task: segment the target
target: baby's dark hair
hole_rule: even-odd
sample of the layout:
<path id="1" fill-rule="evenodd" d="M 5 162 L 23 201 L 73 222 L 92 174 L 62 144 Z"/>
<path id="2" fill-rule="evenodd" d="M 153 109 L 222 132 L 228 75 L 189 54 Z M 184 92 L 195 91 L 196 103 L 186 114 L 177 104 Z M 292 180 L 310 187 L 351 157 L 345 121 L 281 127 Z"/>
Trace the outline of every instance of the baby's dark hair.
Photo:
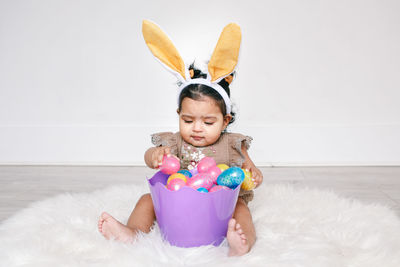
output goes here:
<path id="1" fill-rule="evenodd" d="M 202 84 L 190 84 L 184 88 L 181 92 L 179 96 L 179 102 L 178 113 L 182 107 L 182 102 L 186 97 L 195 100 L 199 100 L 206 96 L 212 98 L 220 108 L 221 112 L 222 112 L 223 116 L 227 115 L 226 105 L 222 97 L 216 90 L 209 86 Z M 194 63 L 189 66 L 189 71 L 193 70 L 193 75 L 192 79 L 199 78 L 207 78 L 207 74 L 203 73 L 199 69 L 195 68 Z M 223 78 L 218 84 L 225 90 L 230 98 L 230 92 L 229 83 Z M 231 115 L 232 119 L 230 120 L 229 125 L 235 121 L 235 113 L 231 111 L 230 115 Z M 232 73 L 229 75 L 234 76 L 235 73 Z"/>

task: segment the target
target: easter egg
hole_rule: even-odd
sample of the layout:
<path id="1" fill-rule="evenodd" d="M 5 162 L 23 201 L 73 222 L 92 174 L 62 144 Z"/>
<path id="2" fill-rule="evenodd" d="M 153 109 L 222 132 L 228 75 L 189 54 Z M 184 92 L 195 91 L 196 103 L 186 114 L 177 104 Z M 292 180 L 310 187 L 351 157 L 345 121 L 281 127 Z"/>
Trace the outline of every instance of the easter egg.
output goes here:
<path id="1" fill-rule="evenodd" d="M 173 173 L 175 174 L 171 174 L 168 179 L 167 182 L 168 185 L 172 180 L 176 179 L 180 179 L 184 181 L 186 184 L 187 180 L 186 176 L 180 173 Z"/>
<path id="2" fill-rule="evenodd" d="M 187 185 L 195 189 L 202 187 L 206 188 L 208 190 L 213 184 L 212 178 L 206 173 L 199 173 L 188 180 Z"/>
<path id="3" fill-rule="evenodd" d="M 204 173 L 208 171 L 211 167 L 216 166 L 216 164 L 215 160 L 211 157 L 205 157 L 201 159 L 198 164 L 197 167 L 199 173 Z"/>
<path id="4" fill-rule="evenodd" d="M 245 177 L 241 186 L 242 189 L 245 190 L 251 190 L 255 188 L 255 184 L 252 179 L 252 175 L 250 171 L 246 171 L 245 169 L 242 169 L 245 175 Z"/>
<path id="5" fill-rule="evenodd" d="M 224 189 L 227 190 L 231 190 L 230 188 L 225 186 L 219 185 L 213 185 L 215 186 L 211 187 L 209 191 L 210 193 L 213 192 Z"/>
<path id="6" fill-rule="evenodd" d="M 183 180 L 179 179 L 175 179 L 171 180 L 169 184 L 167 184 L 166 188 L 172 191 L 176 191 L 180 189 L 185 186 L 186 186 L 186 184 Z"/>
<path id="7" fill-rule="evenodd" d="M 205 193 L 206 193 L 210 192 L 206 189 L 207 188 L 201 187 L 197 189 L 197 191 Z"/>
<path id="8" fill-rule="evenodd" d="M 190 172 L 190 171 L 183 169 L 181 170 L 180 170 L 176 173 L 180 173 L 184 175 L 189 178 L 191 178 L 193 176 Z"/>
<path id="9" fill-rule="evenodd" d="M 222 173 L 221 169 L 220 169 L 216 166 L 214 166 L 210 168 L 207 172 L 210 176 L 212 179 L 214 184 L 218 183 L 217 182 L 217 179 L 220 174 Z"/>
<path id="10" fill-rule="evenodd" d="M 178 172 L 180 168 L 180 163 L 178 159 L 172 156 L 168 156 L 164 155 L 160 169 L 163 173 L 168 174 L 172 174 Z"/>
<path id="11" fill-rule="evenodd" d="M 218 164 L 217 166 L 222 172 L 229 168 L 230 167 L 226 164 Z"/>
<path id="12" fill-rule="evenodd" d="M 242 169 L 238 167 L 230 167 L 230 168 L 224 171 L 218 176 L 217 180 L 217 184 L 220 185 L 226 186 L 232 189 L 236 188 L 244 179 L 245 175 Z"/>

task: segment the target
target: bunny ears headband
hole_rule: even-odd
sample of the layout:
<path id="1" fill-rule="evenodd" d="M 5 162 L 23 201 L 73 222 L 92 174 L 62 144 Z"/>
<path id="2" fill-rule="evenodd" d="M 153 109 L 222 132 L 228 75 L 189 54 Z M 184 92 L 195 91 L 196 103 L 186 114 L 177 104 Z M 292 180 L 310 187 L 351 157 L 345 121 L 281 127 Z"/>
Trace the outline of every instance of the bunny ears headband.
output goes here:
<path id="1" fill-rule="evenodd" d="M 241 39 L 241 31 L 239 26 L 233 23 L 227 25 L 223 30 L 208 64 L 208 69 L 207 78 L 200 78 L 192 79 L 189 73 L 188 66 L 186 66 L 179 53 L 172 42 L 164 32 L 154 23 L 144 19 L 142 27 L 143 36 L 147 45 L 152 53 L 160 63 L 175 75 L 182 84 L 179 89 L 179 94 L 186 87 L 191 84 L 201 84 L 209 86 L 218 92 L 224 100 L 226 106 L 227 114 L 231 114 L 231 102 L 227 92 L 217 83 L 233 72 L 238 62 Z"/>

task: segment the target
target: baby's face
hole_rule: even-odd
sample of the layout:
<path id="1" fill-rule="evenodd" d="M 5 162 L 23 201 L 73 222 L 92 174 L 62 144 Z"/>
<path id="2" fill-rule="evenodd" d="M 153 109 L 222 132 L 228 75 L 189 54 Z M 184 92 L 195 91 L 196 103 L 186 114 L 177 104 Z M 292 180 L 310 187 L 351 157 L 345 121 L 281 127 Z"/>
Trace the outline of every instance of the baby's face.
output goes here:
<path id="1" fill-rule="evenodd" d="M 194 100 L 187 97 L 183 99 L 179 116 L 179 127 L 182 138 L 188 143 L 197 147 L 201 147 L 211 145 L 217 141 L 221 134 L 228 124 L 231 118 L 229 115 L 224 118 L 219 106 L 215 102 L 211 97 L 204 97 L 200 100 Z"/>

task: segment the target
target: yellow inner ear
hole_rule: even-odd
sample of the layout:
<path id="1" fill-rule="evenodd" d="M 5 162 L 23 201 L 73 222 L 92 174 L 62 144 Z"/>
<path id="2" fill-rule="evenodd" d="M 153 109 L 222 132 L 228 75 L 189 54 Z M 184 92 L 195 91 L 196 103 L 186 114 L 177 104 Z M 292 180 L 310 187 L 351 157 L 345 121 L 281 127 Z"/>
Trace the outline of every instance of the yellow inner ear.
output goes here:
<path id="1" fill-rule="evenodd" d="M 223 30 L 218 41 L 208 65 L 208 70 L 211 77 L 211 81 L 213 82 L 219 79 L 228 75 L 233 72 L 238 62 L 239 53 L 241 40 L 241 32 L 240 28 L 237 24 L 231 23 L 226 26 Z"/>
<path id="2" fill-rule="evenodd" d="M 178 73 L 185 79 L 185 65 L 179 53 L 172 42 L 164 32 L 155 24 L 148 20 L 144 20 L 142 26 L 142 32 L 146 43 L 153 55 L 157 58 L 169 68 L 174 71 Z"/>

